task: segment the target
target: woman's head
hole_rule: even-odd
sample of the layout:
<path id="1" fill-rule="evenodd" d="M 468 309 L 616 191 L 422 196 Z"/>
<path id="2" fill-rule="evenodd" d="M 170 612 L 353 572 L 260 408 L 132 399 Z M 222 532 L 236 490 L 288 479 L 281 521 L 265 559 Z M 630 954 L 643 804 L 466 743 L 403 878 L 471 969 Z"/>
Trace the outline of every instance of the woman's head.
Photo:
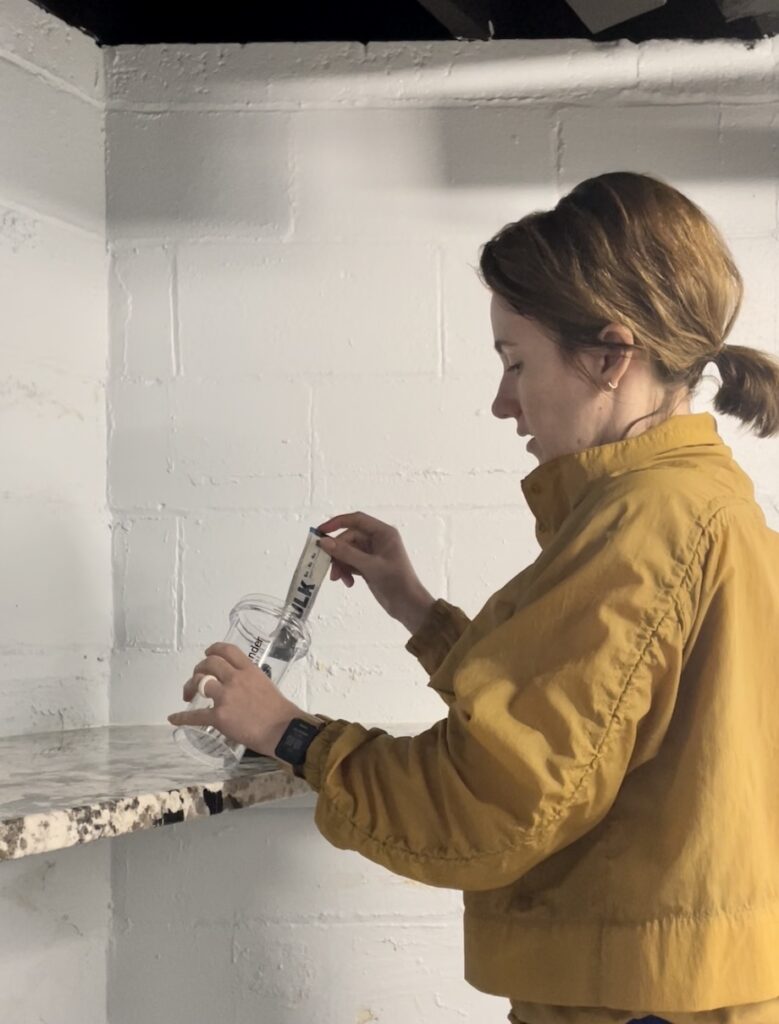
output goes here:
<path id="1" fill-rule="evenodd" d="M 501 229 L 481 250 L 480 276 L 492 293 L 490 313 L 495 341 L 500 343 L 504 373 L 492 408 L 496 416 L 516 418 L 519 433 L 535 435 L 530 449 L 542 461 L 641 432 L 671 416 L 689 412 L 689 400 L 708 361 L 716 361 L 724 383 L 713 401 L 716 410 L 752 423 L 761 438 L 779 433 L 779 360 L 756 349 L 723 345 L 740 309 L 743 291 L 741 276 L 719 231 L 696 205 L 676 189 L 653 177 L 629 172 L 613 172 L 581 182 L 550 211 L 536 211 Z"/>

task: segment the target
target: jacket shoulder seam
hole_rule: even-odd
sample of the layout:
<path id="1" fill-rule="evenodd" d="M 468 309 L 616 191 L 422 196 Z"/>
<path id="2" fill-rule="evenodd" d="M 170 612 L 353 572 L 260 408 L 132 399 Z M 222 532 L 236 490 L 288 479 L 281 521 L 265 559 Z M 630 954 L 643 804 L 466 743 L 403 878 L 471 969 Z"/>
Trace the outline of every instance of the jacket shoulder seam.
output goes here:
<path id="1" fill-rule="evenodd" d="M 689 593 L 693 587 L 693 568 L 696 562 L 700 565 L 700 559 L 707 545 L 711 541 L 712 525 L 722 512 L 726 511 L 736 504 L 749 503 L 748 499 L 737 498 L 719 505 L 708 514 L 706 518 L 696 520 L 696 526 L 700 528 L 698 535 L 692 546 L 692 551 L 683 572 L 678 585 L 672 593 L 671 598 L 676 610 L 678 621 L 683 630 L 689 628 L 688 616 L 679 599 L 683 587 Z"/>

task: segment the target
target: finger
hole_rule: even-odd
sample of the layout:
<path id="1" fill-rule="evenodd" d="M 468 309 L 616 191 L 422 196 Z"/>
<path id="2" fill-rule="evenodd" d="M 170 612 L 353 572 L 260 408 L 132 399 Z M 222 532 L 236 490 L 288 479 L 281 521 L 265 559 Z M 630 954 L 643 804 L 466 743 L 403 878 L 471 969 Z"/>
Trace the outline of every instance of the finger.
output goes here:
<path id="1" fill-rule="evenodd" d="M 354 582 L 354 577 L 353 572 L 349 570 L 345 567 L 341 567 L 341 573 L 340 578 L 342 578 L 346 586 L 351 586 Z"/>
<path id="2" fill-rule="evenodd" d="M 330 580 L 335 581 L 342 579 L 347 586 L 353 584 L 354 580 L 353 574 L 357 570 L 350 570 L 342 563 L 336 560 L 331 560 Z"/>
<path id="3" fill-rule="evenodd" d="M 194 676 L 186 683 L 183 689 L 183 699 L 188 702 L 194 699 L 198 695 L 203 696 L 217 703 L 223 695 L 223 688 L 216 678 L 216 677 L 203 674 L 199 674 Z M 200 682 L 205 679 L 206 680 L 201 687 Z"/>
<path id="4" fill-rule="evenodd" d="M 339 535 L 337 539 L 348 544 L 352 544 L 364 550 L 367 542 L 367 538 L 354 529 L 348 529 Z M 345 580 L 353 577 L 353 574 L 349 571 L 345 565 L 337 560 L 331 560 L 331 566 L 330 577 L 333 582 L 343 578 Z"/>
<path id="5" fill-rule="evenodd" d="M 372 545 L 370 537 L 360 531 L 352 529 L 347 529 L 335 538 L 331 538 L 367 554 L 372 554 Z"/>
<path id="6" fill-rule="evenodd" d="M 352 578 L 356 575 L 363 575 L 360 571 L 354 567 L 349 567 L 344 563 L 338 560 L 333 560 L 332 562 L 331 579 L 337 581 L 337 580 L 345 577 Z"/>
<path id="7" fill-rule="evenodd" d="M 185 684 L 182 691 L 183 700 L 186 702 L 193 700 L 198 691 L 197 689 L 199 681 L 202 677 L 202 674 L 194 674 Z"/>
<path id="8" fill-rule="evenodd" d="M 354 527 L 364 531 L 368 536 L 385 531 L 388 525 L 378 519 L 360 511 L 335 516 L 316 528 L 322 532 L 328 532 L 333 529 L 338 529 L 342 527 Z"/>
<path id="9" fill-rule="evenodd" d="M 195 666 L 193 670 L 193 676 L 209 674 L 215 676 L 218 681 L 223 684 L 228 683 L 232 678 L 236 670 L 233 666 L 222 657 L 215 655 L 209 655 Z"/>
<path id="10" fill-rule="evenodd" d="M 331 555 L 332 559 L 341 562 L 352 572 L 364 573 L 374 556 L 367 554 L 359 548 L 346 543 L 340 538 L 329 538 L 327 545 L 324 549 Z M 323 546 L 321 539 L 317 544 Z"/>
<path id="11" fill-rule="evenodd" d="M 359 547 L 364 550 L 368 550 L 366 546 L 369 542 L 367 535 L 353 528 L 347 528 L 334 539 Z"/>
<path id="12" fill-rule="evenodd" d="M 247 655 L 236 645 L 221 641 L 213 644 L 204 650 L 206 655 L 215 655 L 220 657 L 230 664 L 233 668 L 240 669 L 247 667 L 251 662 Z"/>
<path id="13" fill-rule="evenodd" d="M 169 715 L 167 719 L 172 725 L 214 726 L 214 709 L 202 709 L 179 712 Z"/>
<path id="14" fill-rule="evenodd" d="M 340 551 L 352 550 L 356 549 L 361 552 L 370 553 L 371 547 L 371 541 L 367 535 L 356 529 L 348 528 L 336 537 L 321 538 L 328 542 L 327 550 L 331 555 L 331 566 L 335 566 L 335 573 L 332 578 L 337 579 L 347 575 L 353 577 L 354 573 L 361 574 L 353 565 L 350 570 L 345 563 L 338 560 L 333 549 L 336 540 L 341 546 Z"/>
<path id="15" fill-rule="evenodd" d="M 200 695 L 206 699 L 212 700 L 215 706 L 223 696 L 224 689 L 215 676 L 209 675 L 201 678 L 197 688 Z"/>

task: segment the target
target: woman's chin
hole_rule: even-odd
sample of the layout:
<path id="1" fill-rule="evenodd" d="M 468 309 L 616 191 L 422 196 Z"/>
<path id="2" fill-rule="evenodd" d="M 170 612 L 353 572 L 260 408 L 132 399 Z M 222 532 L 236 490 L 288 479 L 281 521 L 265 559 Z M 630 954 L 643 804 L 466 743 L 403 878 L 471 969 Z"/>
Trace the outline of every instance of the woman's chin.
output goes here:
<path id="1" fill-rule="evenodd" d="M 538 460 L 539 464 L 543 462 L 543 460 L 537 440 L 535 437 L 531 437 L 526 445 L 526 450 Z"/>

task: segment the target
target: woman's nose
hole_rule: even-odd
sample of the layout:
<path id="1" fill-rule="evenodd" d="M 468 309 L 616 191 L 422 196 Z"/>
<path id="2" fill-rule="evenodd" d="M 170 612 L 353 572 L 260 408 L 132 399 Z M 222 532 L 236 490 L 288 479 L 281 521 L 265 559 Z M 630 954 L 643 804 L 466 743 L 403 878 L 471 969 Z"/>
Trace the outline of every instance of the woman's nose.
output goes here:
<path id="1" fill-rule="evenodd" d="M 504 419 L 516 415 L 516 402 L 508 397 L 500 387 L 492 403 L 491 410 L 493 415 L 497 418 Z"/>

